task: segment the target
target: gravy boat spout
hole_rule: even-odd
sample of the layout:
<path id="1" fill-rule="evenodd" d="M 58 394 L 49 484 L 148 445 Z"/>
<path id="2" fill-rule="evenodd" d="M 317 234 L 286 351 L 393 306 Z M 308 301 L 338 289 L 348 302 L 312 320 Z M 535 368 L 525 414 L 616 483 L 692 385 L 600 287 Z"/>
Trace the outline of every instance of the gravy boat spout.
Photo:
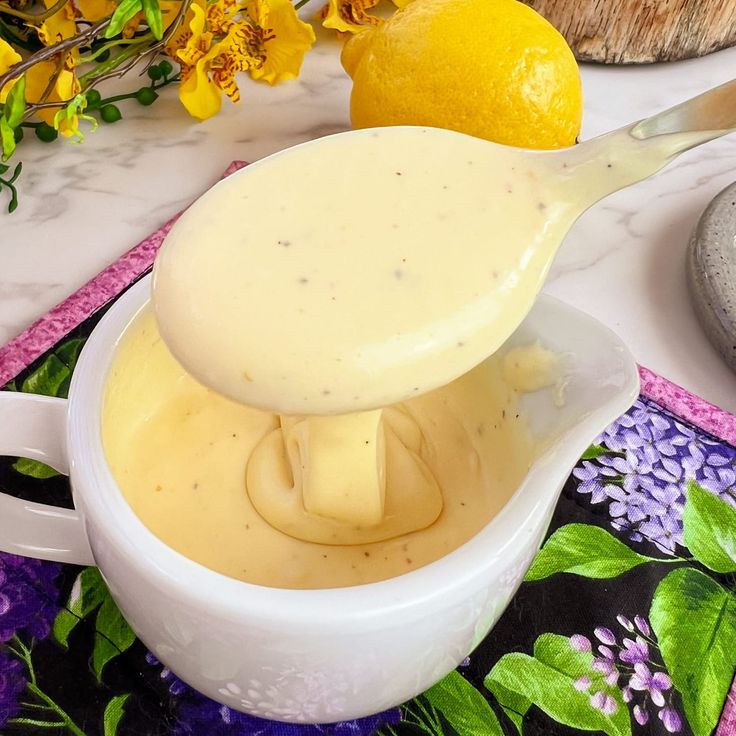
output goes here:
<path id="1" fill-rule="evenodd" d="M 560 377 L 557 384 L 521 396 L 521 405 L 533 439 L 534 451 L 532 464 L 518 490 L 496 519 L 480 535 L 493 534 L 493 526 L 518 525 L 521 534 L 544 535 L 561 490 L 571 471 L 583 454 L 607 426 L 630 408 L 638 395 L 640 386 L 638 368 L 630 352 L 617 335 L 592 317 L 543 293 L 521 324 L 498 352 L 502 356 L 510 350 L 537 342 L 560 357 Z"/>

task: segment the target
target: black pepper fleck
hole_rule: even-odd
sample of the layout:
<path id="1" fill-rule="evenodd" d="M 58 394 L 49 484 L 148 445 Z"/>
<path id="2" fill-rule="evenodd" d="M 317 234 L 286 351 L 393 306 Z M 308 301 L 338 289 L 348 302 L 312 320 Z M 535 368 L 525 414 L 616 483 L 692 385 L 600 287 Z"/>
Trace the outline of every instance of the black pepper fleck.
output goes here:
<path id="1" fill-rule="evenodd" d="M 288 247 L 291 245 L 291 241 L 287 240 L 278 240 L 278 244 L 284 247 Z"/>
<path id="2" fill-rule="evenodd" d="M 394 273 L 394 277 L 398 280 L 402 280 L 404 275 L 404 274 L 403 270 L 399 269 L 395 269 L 393 273 Z"/>
<path id="3" fill-rule="evenodd" d="M 298 279 L 298 283 L 304 285 L 308 283 L 309 283 L 309 279 L 305 277 L 302 277 Z"/>

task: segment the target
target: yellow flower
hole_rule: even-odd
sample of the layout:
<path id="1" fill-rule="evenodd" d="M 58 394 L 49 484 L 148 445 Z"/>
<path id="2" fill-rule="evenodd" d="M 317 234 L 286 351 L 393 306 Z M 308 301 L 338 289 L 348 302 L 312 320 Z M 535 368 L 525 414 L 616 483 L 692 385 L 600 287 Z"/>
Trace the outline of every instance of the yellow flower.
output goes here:
<path id="1" fill-rule="evenodd" d="M 383 22 L 384 18 L 372 15 L 368 11 L 377 6 L 381 0 L 330 0 L 315 16 L 315 20 L 321 20 L 324 27 L 337 30 L 339 36 L 358 33 L 370 25 L 378 25 Z M 401 10 L 413 0 L 392 0 L 393 5 Z"/>
<path id="2" fill-rule="evenodd" d="M 307 23 L 300 20 L 290 0 L 248 0 L 246 7 L 249 16 L 255 24 L 256 41 L 260 47 L 258 56 L 263 59 L 262 64 L 249 68 L 249 73 L 253 79 L 265 81 L 272 85 L 298 77 L 305 53 L 309 50 L 316 40 L 313 28 Z"/>
<path id="3" fill-rule="evenodd" d="M 247 70 L 256 61 L 247 53 L 244 35 L 248 29 L 233 21 L 233 14 L 236 9 L 231 0 L 220 0 L 207 7 L 204 0 L 194 0 L 188 11 L 185 21 L 166 46 L 166 52 L 179 63 L 181 78 L 179 96 L 183 105 L 192 116 L 204 120 L 220 112 L 222 92 L 235 102 L 241 98 L 235 79 L 235 72 Z"/>
<path id="4" fill-rule="evenodd" d="M 180 9 L 182 0 L 160 0 L 159 5 L 162 13 L 163 25 L 165 31 L 175 19 Z"/>
<path id="5" fill-rule="evenodd" d="M 26 72 L 26 99 L 29 104 L 40 102 L 43 95 L 51 79 L 57 71 L 56 61 L 49 60 L 37 63 Z M 80 92 L 80 85 L 73 69 L 64 68 L 60 71 L 46 102 L 67 102 Z M 63 108 L 60 106 L 40 109 L 36 113 L 46 124 L 53 125 L 56 113 Z M 61 134 L 68 137 L 76 134 L 77 126 L 77 120 L 76 116 L 68 122 L 66 120 L 60 128 Z"/>
<path id="6" fill-rule="evenodd" d="M 313 29 L 298 18 L 289 0 L 215 0 L 208 3 L 204 0 L 194 0 L 183 23 L 166 46 L 166 53 L 179 63 L 181 70 L 180 99 L 190 114 L 202 120 L 212 116 L 220 110 L 223 93 L 236 103 L 241 98 L 235 77 L 238 72 L 249 71 L 253 77 L 274 84 L 297 76 L 305 53 L 315 41 Z"/>
<path id="7" fill-rule="evenodd" d="M 44 22 L 38 29 L 38 35 L 41 42 L 46 46 L 50 46 L 60 41 L 71 37 L 75 35 L 77 31 L 75 20 L 76 14 L 74 7 L 71 2 L 67 2 L 62 8 Z M 54 5 L 54 0 L 44 0 L 44 4 L 47 9 Z"/>
<path id="8" fill-rule="evenodd" d="M 75 0 L 75 4 L 81 15 L 85 19 L 94 22 L 108 17 L 112 15 L 116 8 L 116 3 L 112 0 Z"/>
<path id="9" fill-rule="evenodd" d="M 5 74 L 12 66 L 21 61 L 21 57 L 7 42 L 0 38 L 0 75 Z M 4 102 L 15 81 L 15 79 L 4 86 L 0 93 L 0 104 Z"/>
<path id="10" fill-rule="evenodd" d="M 367 25 L 379 25 L 381 19 L 366 12 L 378 5 L 380 0 L 330 0 L 327 4 L 322 8 L 317 17 L 322 20 L 323 27 L 336 30 L 340 33 L 357 33 L 364 30 Z"/>

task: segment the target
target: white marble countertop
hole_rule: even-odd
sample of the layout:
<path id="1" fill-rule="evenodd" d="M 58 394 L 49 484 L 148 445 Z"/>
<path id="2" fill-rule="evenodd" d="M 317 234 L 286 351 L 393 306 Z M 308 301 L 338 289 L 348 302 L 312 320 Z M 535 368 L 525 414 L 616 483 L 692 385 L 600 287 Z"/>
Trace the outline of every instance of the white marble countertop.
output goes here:
<path id="1" fill-rule="evenodd" d="M 253 160 L 289 145 L 348 127 L 349 81 L 339 65 L 339 43 L 332 37 L 320 32 L 318 45 L 308 54 L 300 80 L 272 88 L 243 80 L 241 105 L 225 103 L 221 115 L 200 125 L 190 120 L 170 88 L 151 109 L 124 102 L 125 122 L 103 127 L 80 146 L 24 140 L 21 150 L 24 167 L 19 211 L 9 216 L 0 209 L 0 344 L 4 343 L 122 254 L 203 191 L 233 159 Z M 660 175 L 600 202 L 579 220 L 560 250 L 546 290 L 596 316 L 623 337 L 639 362 L 723 408 L 736 413 L 736 380 L 703 335 L 693 315 L 685 283 L 684 258 L 688 239 L 702 210 L 716 193 L 736 179 L 736 136 L 686 153 Z M 642 67 L 582 67 L 585 96 L 584 138 L 624 125 L 728 80 L 736 67 L 736 48 L 693 61 Z M 326 211 L 334 205 L 335 192 L 325 193 Z"/>

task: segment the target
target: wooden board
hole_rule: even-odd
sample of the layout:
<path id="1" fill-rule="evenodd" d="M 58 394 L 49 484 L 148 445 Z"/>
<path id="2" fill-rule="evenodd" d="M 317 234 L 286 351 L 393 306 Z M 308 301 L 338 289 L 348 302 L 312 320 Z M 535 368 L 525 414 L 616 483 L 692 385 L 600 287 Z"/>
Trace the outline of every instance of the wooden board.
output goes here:
<path id="1" fill-rule="evenodd" d="M 690 58 L 703 55 L 736 43 L 736 0 L 521 0 L 546 17 L 566 38 L 578 60 L 617 64 L 647 63 Z"/>

